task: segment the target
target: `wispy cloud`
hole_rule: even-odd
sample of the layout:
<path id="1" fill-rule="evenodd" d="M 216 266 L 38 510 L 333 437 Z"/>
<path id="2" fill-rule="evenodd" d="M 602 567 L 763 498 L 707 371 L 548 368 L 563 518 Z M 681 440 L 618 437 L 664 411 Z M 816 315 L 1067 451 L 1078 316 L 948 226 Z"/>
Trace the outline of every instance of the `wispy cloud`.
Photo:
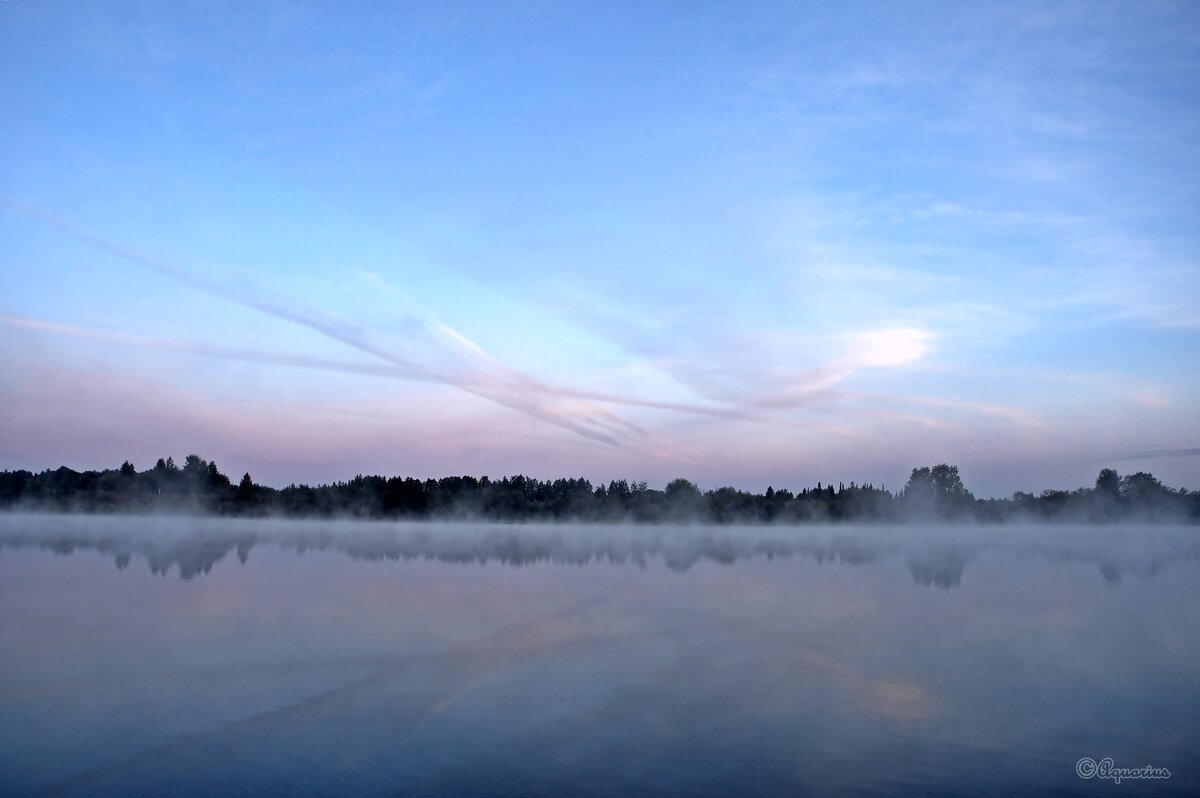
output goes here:
<path id="1" fill-rule="evenodd" d="M 10 327 L 123 346 L 240 361 L 352 374 L 431 381 L 424 372 L 393 365 L 378 365 L 343 361 L 299 355 L 265 352 L 249 349 L 223 347 L 86 329 L 76 326 L 4 314 L 0 314 L 0 323 Z"/>
<path id="2" fill-rule="evenodd" d="M 416 316 L 405 318 L 407 328 L 435 354 L 437 360 L 398 354 L 408 348 L 406 341 L 385 340 L 374 331 L 323 310 L 291 301 L 242 280 L 236 285 L 216 282 L 103 238 L 58 217 L 7 198 L 0 198 L 0 203 L 11 210 L 46 223 L 91 246 L 164 275 L 187 286 L 283 320 L 295 323 L 403 369 L 407 374 L 446 384 L 583 436 L 612 445 L 620 445 L 623 436 L 646 434 L 644 430 L 581 396 L 572 396 L 538 380 L 494 361 L 464 337 L 444 325 L 431 326 Z"/>
<path id="3" fill-rule="evenodd" d="M 15 328 L 48 333 L 115 345 L 238 361 L 347 374 L 409 380 L 441 384 L 423 371 L 392 365 L 380 365 L 242 348 L 225 347 L 110 332 L 4 314 L 0 314 L 0 324 Z M 682 402 L 659 401 L 602 392 L 558 387 L 556 393 L 566 398 L 735 420 L 762 421 L 767 419 L 736 408 L 708 406 Z"/>
<path id="4" fill-rule="evenodd" d="M 1110 455 L 1109 458 L 1115 460 L 1149 460 L 1200 457 L 1200 448 L 1149 447 L 1143 450 Z"/>
<path id="5" fill-rule="evenodd" d="M 789 337 L 727 342 L 721 351 L 708 348 L 682 355 L 672 350 L 685 338 L 668 327 L 656 331 L 634 327 L 594 310 L 584 316 L 592 326 L 615 335 L 632 350 L 651 355 L 643 364 L 665 373 L 707 401 L 703 403 L 646 399 L 610 391 L 581 390 L 549 384 L 498 362 L 477 342 L 411 302 L 398 319 L 404 338 L 386 334 L 321 309 L 294 302 L 242 279 L 232 283 L 214 281 L 105 239 L 54 216 L 7 199 L 0 200 L 9 209 L 44 222 L 96 248 L 165 275 L 189 287 L 309 329 L 385 362 L 374 364 L 131 336 L 12 316 L 0 317 L 3 324 L 114 344 L 273 365 L 444 384 L 609 446 L 634 444 L 658 459 L 688 462 L 696 456 L 686 446 L 618 415 L 605 405 L 660 410 L 727 420 L 790 424 L 795 422 L 779 413 L 802 408 L 841 413 L 847 418 L 870 416 L 933 429 L 946 428 L 944 421 L 880 406 L 897 398 L 848 392 L 841 387 L 859 372 L 903 368 L 927 356 L 936 337 L 931 331 L 913 326 L 871 328 L 844 335 L 834 341 Z M 968 411 L 1031 427 L 1039 422 L 1021 410 L 986 403 L 954 402 L 940 398 L 901 397 L 903 403 Z M 823 362 L 797 368 L 797 351 L 807 360 L 812 352 L 824 352 Z"/>
<path id="6" fill-rule="evenodd" d="M 938 397 L 903 396 L 893 398 L 897 401 L 934 407 L 962 410 L 1010 422 L 1022 426 L 1036 428 L 1044 428 L 1048 427 L 1045 421 L 1020 408 L 990 403 L 959 401 Z"/>

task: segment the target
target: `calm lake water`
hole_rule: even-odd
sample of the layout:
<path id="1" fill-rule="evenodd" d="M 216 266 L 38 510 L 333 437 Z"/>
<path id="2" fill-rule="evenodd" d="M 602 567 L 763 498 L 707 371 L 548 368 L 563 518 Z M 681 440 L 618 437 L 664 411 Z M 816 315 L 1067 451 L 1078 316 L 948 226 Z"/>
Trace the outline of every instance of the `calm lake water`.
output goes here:
<path id="1" fill-rule="evenodd" d="M 0 795 L 213 796 L 1189 795 L 1200 795 L 1200 528 L 618 527 L 349 523 L 20 515 L 0 515 Z M 1115 781 L 1076 775 L 1083 756 L 1123 767 L 1166 767 L 1168 779 Z"/>

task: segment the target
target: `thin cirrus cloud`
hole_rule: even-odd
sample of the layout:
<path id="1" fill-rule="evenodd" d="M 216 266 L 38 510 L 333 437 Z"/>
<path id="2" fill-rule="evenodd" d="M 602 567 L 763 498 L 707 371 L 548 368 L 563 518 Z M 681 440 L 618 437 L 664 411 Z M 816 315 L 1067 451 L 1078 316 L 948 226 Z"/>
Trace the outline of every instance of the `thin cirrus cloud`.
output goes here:
<path id="1" fill-rule="evenodd" d="M 1143 450 L 1110 455 L 1110 459 L 1125 461 L 1167 459 L 1200 457 L 1200 448 L 1194 447 L 1176 447 L 1156 446 L 1154 447 L 1147 447 Z"/>
<path id="2" fill-rule="evenodd" d="M 929 342 L 932 336 L 928 331 L 912 328 L 895 328 L 869 331 L 857 334 L 854 339 L 854 345 L 848 359 L 848 367 L 893 367 L 909 364 L 923 357 L 929 349 Z"/>
<path id="3" fill-rule="evenodd" d="M 838 385 L 864 370 L 878 368 L 895 368 L 915 363 L 928 353 L 933 335 L 927 331 L 909 327 L 900 327 L 864 331 L 848 337 L 847 351 L 827 367 L 790 375 L 786 386 L 769 394 L 756 397 L 750 403 L 759 408 L 785 409 L 809 405 L 835 396 L 834 390 Z M 840 398 L 844 401 L 854 398 L 852 394 L 842 392 Z"/>
<path id="4" fill-rule="evenodd" d="M 446 385 L 515 411 L 531 421 L 562 429 L 597 445 L 589 459 L 596 476 L 633 465 L 644 475 L 665 478 L 683 473 L 728 480 L 710 466 L 716 451 L 731 468 L 771 482 L 793 457 L 795 441 L 803 441 L 810 456 L 828 456 L 839 445 L 863 447 L 881 426 L 895 426 L 953 436 L 969 427 L 946 421 L 947 412 L 982 417 L 1013 427 L 1037 428 L 1041 422 L 1020 408 L 926 396 L 865 392 L 854 378 L 874 372 L 900 372 L 923 363 L 941 339 L 932 331 L 913 324 L 875 327 L 833 336 L 747 333 L 720 344 L 720 327 L 692 346 L 667 325 L 650 336 L 639 335 L 645 326 L 628 325 L 622 334 L 629 351 L 653 353 L 635 360 L 634 369 L 655 372 L 696 399 L 654 392 L 661 381 L 592 380 L 588 389 L 548 383 L 499 362 L 479 343 L 415 304 L 403 309 L 403 336 L 384 333 L 357 321 L 256 288 L 246 279 L 219 283 L 159 261 L 24 205 L 3 201 L 11 210 L 40 220 L 103 251 L 165 275 L 190 288 L 309 329 L 375 359 L 376 363 L 121 334 L 10 314 L 0 317 L 3 326 L 111 345 L 321 372 Z M 540 437 L 535 428 L 506 422 L 484 425 L 447 407 L 443 436 L 424 442 L 406 410 L 387 427 L 388 451 L 399 446 L 428 467 L 505 469 L 524 461 L 573 468 L 579 460 L 560 444 Z M 305 439 L 312 451 L 295 450 L 294 442 L 269 439 L 276 453 L 288 452 L 285 466 L 269 458 L 246 463 L 288 481 L 298 472 L 328 478 L 329 469 L 363 467 L 325 439 Z M 223 412 L 218 405 L 190 408 L 194 435 L 183 438 L 168 426 L 161 427 L 161 440 L 227 440 L 217 417 Z M 343 446 L 386 468 L 382 439 L 364 435 L 364 422 L 347 417 L 339 434 Z M 365 408 L 351 399 L 336 410 L 350 415 Z M 392 415 L 385 402 L 367 407 L 374 414 Z M 622 325 L 613 317 L 603 322 L 614 331 Z M 289 417 L 302 418 L 305 408 L 291 408 Z M 891 445 L 878 439 L 875 454 Z M 370 404 L 381 396 L 359 396 Z M 485 452 L 478 441 L 494 441 Z"/>
<path id="5" fill-rule="evenodd" d="M 936 337 L 933 331 L 909 325 L 874 326 L 849 334 L 820 335 L 809 333 L 754 333 L 724 334 L 733 322 L 721 318 L 720 308 L 661 315 L 649 319 L 646 314 L 586 303 L 575 297 L 561 294 L 555 297 L 558 311 L 569 314 L 573 321 L 602 338 L 611 341 L 636 360 L 639 370 L 656 374 L 702 398 L 753 415 L 753 421 L 776 417 L 780 411 L 806 408 L 841 409 L 865 396 L 847 391 L 843 384 L 861 372 L 877 369 L 898 369 L 918 363 L 932 350 Z"/>
<path id="6" fill-rule="evenodd" d="M 646 435 L 645 430 L 580 396 L 562 395 L 556 388 L 494 361 L 478 346 L 470 343 L 459 333 L 448 334 L 446 325 L 429 326 L 413 316 L 407 320 L 441 362 L 422 362 L 423 358 L 400 355 L 409 345 L 405 342 L 381 340 L 375 332 L 323 310 L 292 303 L 245 284 L 239 289 L 212 281 L 98 236 L 58 217 L 7 198 L 0 198 L 0 203 L 18 213 L 46 223 L 91 246 L 164 275 L 184 285 L 277 318 L 292 322 L 400 368 L 406 375 L 446 384 L 599 442 L 617 446 L 628 435 Z"/>
<path id="7" fill-rule="evenodd" d="M 767 375 L 750 370 L 740 376 L 744 389 L 737 398 L 724 391 L 706 390 L 702 380 L 696 378 L 695 363 L 677 360 L 666 369 L 705 398 L 724 399 L 723 406 L 636 398 L 609 392 L 576 390 L 553 386 L 495 361 L 481 346 L 449 326 L 415 312 L 405 316 L 405 326 L 426 352 L 434 352 L 434 363 L 409 342 L 386 337 L 348 319 L 279 297 L 240 280 L 237 288 L 205 278 L 96 235 L 54 215 L 7 198 L 0 198 L 0 203 L 18 213 L 43 222 L 95 248 L 150 269 L 192 288 L 315 331 L 329 338 L 387 362 L 387 366 L 343 362 L 300 355 L 261 352 L 244 348 L 226 348 L 103 332 L 13 316 L 0 317 L 0 322 L 13 326 L 124 345 L 285 366 L 446 384 L 604 444 L 619 445 L 629 436 L 648 437 L 650 432 L 602 407 L 601 403 L 680 412 L 740 421 L 766 421 L 760 410 L 799 405 L 818 397 L 829 398 L 828 390 L 862 369 L 896 367 L 916 362 L 929 350 L 930 332 L 913 328 L 894 328 L 865 331 L 851 337 L 847 353 L 829 366 L 803 373 Z M 753 389 L 782 378 L 788 387 L 773 394 L 754 394 Z"/>
<path id="8" fill-rule="evenodd" d="M 724 419 L 755 420 L 759 417 L 747 409 L 637 398 L 603 391 L 583 391 L 551 385 L 496 361 L 480 345 L 426 313 L 411 312 L 404 319 L 405 327 L 420 345 L 379 334 L 366 327 L 323 310 L 288 301 L 240 280 L 236 289 L 163 262 L 92 233 L 54 215 L 2 197 L 0 203 L 17 213 L 43 222 L 95 248 L 163 274 L 188 287 L 316 331 L 326 337 L 383 360 L 387 365 L 360 364 L 305 356 L 199 344 L 117 334 L 14 316 L 0 316 L 0 322 L 9 326 L 134 347 L 281 366 L 445 384 L 610 447 L 634 444 L 655 458 L 677 461 L 689 460 L 686 446 L 667 440 L 605 408 L 604 404 L 678 412 Z"/>
<path id="9" fill-rule="evenodd" d="M 268 352 L 244 348 L 224 347 L 87 329 L 76 326 L 11 315 L 0 314 L 0 323 L 9 327 L 128 347 L 286 367 L 355 375 L 408 380 L 441 384 L 425 371 L 392 364 L 372 364 L 284 353 Z M 568 399 L 578 399 L 736 420 L 761 420 L 761 418 L 734 408 L 713 407 L 688 403 L 650 400 L 593 391 L 579 391 L 567 388 L 555 388 L 557 393 Z M 442 328 L 465 341 L 482 354 L 482 349 L 449 328 Z"/>
<path id="10" fill-rule="evenodd" d="M 841 353 L 823 366 L 809 369 L 764 369 L 752 362 L 723 374 L 720 360 L 715 360 L 710 382 L 700 376 L 702 357 L 661 360 L 658 364 L 668 375 L 706 399 L 707 403 L 645 399 L 613 392 L 553 386 L 495 361 L 482 346 L 427 313 L 410 312 L 403 320 L 413 342 L 385 336 L 360 324 L 316 308 L 293 303 L 239 281 L 237 288 L 211 281 L 81 229 L 63 219 L 3 198 L 2 204 L 27 217 L 38 219 L 100 250 L 159 272 L 188 287 L 302 326 L 385 362 L 374 364 L 125 335 L 9 315 L 0 318 L 7 326 L 124 346 L 303 369 L 445 384 L 608 446 L 631 446 L 659 460 L 694 463 L 698 453 L 676 436 L 662 435 L 601 405 L 665 411 L 735 422 L 753 422 L 799 428 L 805 426 L 781 412 L 808 407 L 836 413 L 859 422 L 868 419 L 896 420 L 936 429 L 945 426 L 937 420 L 879 406 L 896 402 L 969 411 L 1021 424 L 1037 423 L 1021 411 L 997 406 L 918 397 L 886 397 L 846 391 L 841 384 L 864 370 L 897 368 L 918 362 L 931 350 L 933 334 L 913 326 L 867 330 L 841 338 Z"/>

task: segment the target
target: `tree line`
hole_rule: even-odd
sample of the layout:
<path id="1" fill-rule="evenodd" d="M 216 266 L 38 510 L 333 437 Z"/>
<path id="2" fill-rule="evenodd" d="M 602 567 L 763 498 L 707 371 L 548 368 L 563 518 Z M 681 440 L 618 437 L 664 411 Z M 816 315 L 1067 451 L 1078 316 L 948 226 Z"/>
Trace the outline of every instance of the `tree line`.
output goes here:
<path id="1" fill-rule="evenodd" d="M 314 486 L 293 484 L 279 489 L 255 483 L 247 472 L 236 484 L 213 463 L 191 453 L 180 466 L 170 457 L 158 460 L 152 468 L 140 472 L 128 460 L 117 469 L 78 471 L 65 467 L 34 473 L 26 470 L 0 471 L 0 507 L 7 509 L 96 512 L 190 512 L 238 516 L 339 517 L 399 519 L 474 518 L 501 521 L 563 520 L 659 522 L 686 521 L 721 523 L 794 523 L 839 521 L 884 522 L 911 519 L 995 522 L 1026 519 L 1104 522 L 1131 519 L 1200 522 L 1200 492 L 1170 489 L 1146 471 L 1122 476 L 1109 467 L 1100 472 L 1093 487 L 1068 491 L 1018 492 L 1010 499 L 978 499 L 964 486 L 956 466 L 945 464 L 914 468 L 904 488 L 894 493 L 871 484 L 819 484 L 796 491 L 770 487 L 762 494 L 724 487 L 703 491 L 687 479 L 675 479 L 659 491 L 640 481 L 616 480 L 596 485 L 583 478 L 538 479 L 519 475 L 500 478 L 457 476 L 422 480 L 411 477 L 356 476 L 349 480 Z"/>

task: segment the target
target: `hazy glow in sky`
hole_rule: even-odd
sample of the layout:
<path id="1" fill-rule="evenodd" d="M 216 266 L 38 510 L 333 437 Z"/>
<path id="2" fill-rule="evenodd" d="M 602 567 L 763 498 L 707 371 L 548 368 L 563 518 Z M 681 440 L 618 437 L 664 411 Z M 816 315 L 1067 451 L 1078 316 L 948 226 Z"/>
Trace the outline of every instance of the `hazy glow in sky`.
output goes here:
<path id="1" fill-rule="evenodd" d="M 102 467 L 194 452 L 268 483 L 340 479 L 356 473 L 577 475 L 761 488 L 856 480 L 899 487 L 913 465 L 951 461 L 980 495 L 1089 484 L 1101 466 L 1151 471 L 1172 486 L 1200 487 L 1200 157 L 1200 4 L 1182 3 L 827 4 L 507 3 L 49 3 L 18 0 L 0 4 L 0 241 L 0 467 Z"/>

